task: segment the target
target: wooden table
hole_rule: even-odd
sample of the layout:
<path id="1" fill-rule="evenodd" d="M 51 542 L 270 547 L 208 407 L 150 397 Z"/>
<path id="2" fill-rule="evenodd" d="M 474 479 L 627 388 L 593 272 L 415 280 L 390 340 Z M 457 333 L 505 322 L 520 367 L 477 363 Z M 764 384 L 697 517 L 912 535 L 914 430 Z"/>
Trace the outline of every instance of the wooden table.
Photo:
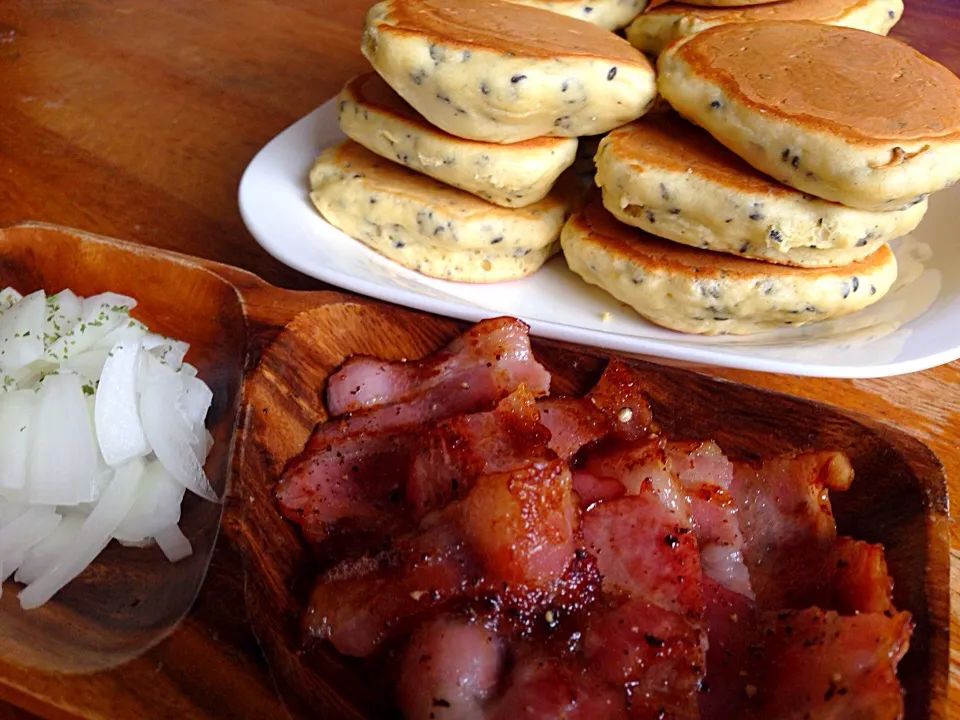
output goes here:
<path id="1" fill-rule="evenodd" d="M 258 149 L 281 130 L 336 93 L 347 78 L 367 68 L 358 50 L 364 3 L 353 0 L 234 0 L 220 3 L 191 0 L 4 0 L 0 5 L 0 224 L 24 220 L 42 220 L 201 256 L 250 269 L 277 286 L 317 289 L 323 285 L 279 264 L 259 248 L 242 225 L 235 195 L 241 172 Z M 813 379 L 719 370 L 718 375 L 867 413 L 911 432 L 935 451 L 944 464 L 954 497 L 960 490 L 960 361 L 930 371 L 889 379 L 848 381 Z M 219 716 L 236 690 L 244 689 L 246 717 L 274 716 L 273 687 L 258 657 L 254 638 L 243 632 L 243 617 L 235 617 L 237 633 L 228 640 L 203 635 L 201 620 L 206 614 L 231 612 L 201 598 L 182 631 L 130 667 L 130 677 L 146 677 L 166 657 L 190 656 L 198 669 L 214 652 L 232 662 L 224 687 L 202 687 L 186 673 L 177 685 L 190 702 L 170 709 L 150 704 L 164 693 L 161 687 L 142 696 L 125 685 L 100 683 L 98 691 L 115 693 L 116 710 L 148 716 Z M 907 0 L 907 12 L 894 34 L 960 73 L 960 4 L 955 0 Z M 960 534 L 952 521 L 952 657 L 950 715 L 960 716 Z M 5 699 L 28 710 L 50 714 L 35 698 L 21 695 Z M 239 582 L 214 564 L 210 578 L 240 593 Z M 2 717 L 18 717 L 20 711 L 8 706 Z"/>

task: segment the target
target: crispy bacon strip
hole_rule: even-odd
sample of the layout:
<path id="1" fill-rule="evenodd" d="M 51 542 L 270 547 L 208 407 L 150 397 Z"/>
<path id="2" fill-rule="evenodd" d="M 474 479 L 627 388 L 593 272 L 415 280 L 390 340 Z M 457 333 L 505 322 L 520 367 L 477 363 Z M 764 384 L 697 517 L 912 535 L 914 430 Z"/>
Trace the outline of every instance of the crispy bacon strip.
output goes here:
<path id="1" fill-rule="evenodd" d="M 408 402 L 412 399 L 426 394 L 440 398 L 465 383 L 471 385 L 479 382 L 500 387 L 515 388 L 522 383 L 538 396 L 548 393 L 551 376 L 533 357 L 526 324 L 512 318 L 493 318 L 476 324 L 442 350 L 420 360 L 411 362 L 388 362 L 365 356 L 356 356 L 348 360 L 329 378 L 326 396 L 328 412 L 333 416 L 373 407 Z"/>
<path id="2" fill-rule="evenodd" d="M 341 653 L 357 656 L 367 656 L 386 638 L 420 614 L 456 598 L 492 597 L 532 613 L 563 591 L 563 580 L 574 559 L 574 542 L 578 519 L 568 468 L 560 461 L 533 464 L 514 472 L 480 476 L 466 497 L 423 519 L 418 532 L 395 540 L 393 550 L 376 557 L 342 563 L 317 581 L 310 600 L 305 629 L 313 638 L 328 639 Z"/>
<path id="3" fill-rule="evenodd" d="M 848 489 L 853 477 L 853 470 L 845 455 L 833 451 L 778 456 L 758 464 L 736 463 L 731 489 L 737 507 L 744 540 L 744 555 L 759 608 L 775 609 L 796 606 L 795 602 L 811 585 L 811 578 L 821 577 L 838 535 L 827 491 Z"/>
<path id="4" fill-rule="evenodd" d="M 406 499 L 415 516 L 420 517 L 433 510 L 438 509 L 469 491 L 477 476 L 521 468 L 533 461 L 547 461 L 553 457 L 548 448 L 549 432 L 541 425 L 535 397 L 522 385 L 490 412 L 459 415 L 439 422 L 423 431 L 411 451 L 406 491 Z"/>
<path id="5" fill-rule="evenodd" d="M 531 355 L 526 326 L 516 321 L 498 319 L 477 324 L 443 351 L 415 364 L 385 364 L 384 376 L 367 373 L 368 360 L 357 360 L 352 370 L 337 373 L 341 380 L 333 383 L 334 395 L 342 399 L 330 404 L 332 414 L 353 406 L 343 400 L 345 386 L 360 387 L 358 412 L 318 425 L 302 453 L 288 464 L 277 487 L 276 496 L 283 516 L 301 525 L 306 538 L 317 543 L 341 528 L 377 531 L 385 526 L 392 528 L 402 505 L 407 466 L 405 456 L 425 424 L 447 417 L 489 409 L 523 384 L 534 397 L 548 392 L 550 376 Z M 385 393 L 383 384 L 392 371 L 410 381 L 395 393 Z M 430 377 L 418 385 L 420 376 L 429 369 Z M 364 377 L 373 383 L 367 393 Z"/>

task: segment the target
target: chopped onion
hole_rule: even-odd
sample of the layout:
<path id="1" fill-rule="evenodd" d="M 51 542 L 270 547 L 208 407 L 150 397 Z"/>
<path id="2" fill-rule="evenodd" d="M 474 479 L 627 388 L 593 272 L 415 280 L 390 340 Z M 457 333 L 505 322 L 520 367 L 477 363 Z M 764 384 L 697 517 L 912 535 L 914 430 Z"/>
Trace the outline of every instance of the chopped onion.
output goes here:
<path id="1" fill-rule="evenodd" d="M 145 456 L 151 449 L 140 423 L 137 398 L 137 375 L 140 362 L 141 345 L 139 341 L 134 343 L 121 343 L 114 347 L 104 365 L 95 397 L 95 424 L 97 438 L 102 456 L 108 465 L 115 467 L 135 457 Z"/>
<path id="2" fill-rule="evenodd" d="M 21 605 L 24 609 L 35 608 L 45 603 L 64 586 L 82 572 L 106 546 L 134 502 L 138 483 L 143 470 L 143 462 L 138 457 L 118 469 L 114 478 L 91 513 L 86 519 L 70 545 L 55 563 L 19 594 Z"/>
<path id="3" fill-rule="evenodd" d="M 71 355 L 89 350 L 108 333 L 123 324 L 129 322 L 129 310 L 136 306 L 136 302 L 131 298 L 113 293 L 104 293 L 99 295 L 83 299 L 81 303 L 81 315 L 79 320 L 70 330 L 54 340 L 47 349 L 47 355 L 54 359 L 66 361 Z"/>
<path id="4" fill-rule="evenodd" d="M 5 311 L 24 298 L 18 291 L 11 287 L 7 287 L 0 291 L 0 312 Z"/>
<path id="5" fill-rule="evenodd" d="M 197 442 L 193 429 L 181 412 L 170 413 L 170 408 L 179 406 L 183 388 L 182 378 L 172 369 L 149 355 L 140 369 L 142 376 L 140 402 L 140 417 L 145 434 L 156 456 L 171 475 L 187 489 L 212 502 L 220 501 L 205 475 L 192 445 Z"/>
<path id="6" fill-rule="evenodd" d="M 162 530 L 157 532 L 155 538 L 160 548 L 170 562 L 176 562 L 192 554 L 192 548 L 189 541 L 176 524 L 173 524 Z"/>
<path id="7" fill-rule="evenodd" d="M 113 538 L 125 545 L 142 547 L 156 542 L 169 561 L 175 562 L 193 553 L 190 543 L 179 528 L 182 500 L 187 489 L 207 499 L 218 500 L 202 469 L 214 439 L 204 426 L 214 396 L 193 365 L 184 361 L 189 344 L 154 332 L 128 314 L 136 304 L 132 298 L 110 292 L 82 299 L 68 289 L 47 297 L 41 290 L 24 297 L 12 287 L 0 290 L 0 582 L 13 574 L 15 581 L 28 584 L 19 597 L 25 609 L 43 604 L 94 560 Z"/>
<path id="8" fill-rule="evenodd" d="M 44 294 L 42 290 L 27 296 L 4 311 L 0 317 L 0 371 L 7 373 L 17 370 L 41 358 L 44 352 L 43 333 L 44 316 L 46 307 Z"/>
<path id="9" fill-rule="evenodd" d="M 0 561 L 6 564 L 12 573 L 19 564 L 15 565 L 7 561 L 11 558 L 22 555 L 33 546 L 40 542 L 52 533 L 61 521 L 61 516 L 55 512 L 53 508 L 39 506 L 28 509 L 21 515 L 0 530 Z"/>
<path id="10" fill-rule="evenodd" d="M 0 404 L 0 493 L 4 490 L 19 490 L 25 487 L 27 474 L 30 433 L 37 401 L 37 394 L 28 390 L 14 390 L 4 395 Z"/>
<path id="11" fill-rule="evenodd" d="M 74 513 L 67 513 L 63 518 L 54 531 L 28 551 L 17 569 L 14 577 L 15 581 L 25 584 L 30 584 L 46 572 L 69 550 L 85 520 L 86 516 Z"/>
<path id="12" fill-rule="evenodd" d="M 55 340 L 71 331 L 81 319 L 82 306 L 81 301 L 71 290 L 67 289 L 46 298 L 46 319 L 44 325 L 44 341 L 48 346 Z"/>
<path id="13" fill-rule="evenodd" d="M 135 502 L 113 535 L 116 539 L 129 543 L 143 543 L 165 528 L 179 522 L 181 513 L 181 503 L 186 489 L 170 475 L 159 461 L 154 460 L 147 464 L 140 482 Z"/>

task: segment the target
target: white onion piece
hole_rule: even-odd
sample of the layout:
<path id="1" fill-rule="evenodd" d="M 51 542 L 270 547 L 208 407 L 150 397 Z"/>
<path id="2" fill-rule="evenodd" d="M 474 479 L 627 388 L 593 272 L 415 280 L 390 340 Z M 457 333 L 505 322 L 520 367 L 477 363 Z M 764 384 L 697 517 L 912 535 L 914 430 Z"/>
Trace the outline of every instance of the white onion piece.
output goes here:
<path id="1" fill-rule="evenodd" d="M 50 569 L 60 557 L 65 555 L 71 547 L 85 520 L 85 516 L 71 512 L 65 515 L 54 531 L 33 547 L 26 553 L 14 576 L 14 581 L 25 584 L 30 584 Z"/>
<path id="2" fill-rule="evenodd" d="M 18 518 L 28 509 L 28 505 L 21 503 L 0 503 L 0 528 L 5 527 Z"/>
<path id="3" fill-rule="evenodd" d="M 143 543 L 168 526 L 177 524 L 181 516 L 181 505 L 185 491 L 184 486 L 176 481 L 166 470 L 159 461 L 154 460 L 147 463 L 138 488 L 136 500 L 127 515 L 114 534 L 115 538 L 126 543 Z"/>
<path id="4" fill-rule="evenodd" d="M 22 294 L 12 287 L 7 287 L 0 291 L 0 312 L 6 311 L 8 309 L 23 298 Z"/>
<path id="5" fill-rule="evenodd" d="M 70 332 L 81 319 L 81 300 L 69 288 L 46 298 L 46 317 L 44 325 L 44 342 L 49 345 L 58 338 Z"/>
<path id="6" fill-rule="evenodd" d="M 155 537 L 157 544 L 170 562 L 174 563 L 192 554 L 192 547 L 189 541 L 176 524 L 174 524 L 158 532 Z"/>
<path id="7" fill-rule="evenodd" d="M 25 297 L 0 315 L 0 371 L 6 374 L 23 367 L 42 357 L 44 350 L 42 333 L 46 307 L 44 292 L 40 290 Z"/>
<path id="8" fill-rule="evenodd" d="M 77 373 L 87 381 L 89 391 L 95 391 L 105 363 L 109 356 L 111 349 L 94 348 L 75 355 L 71 354 L 67 359 L 61 362 L 60 367 Z"/>
<path id="9" fill-rule="evenodd" d="M 93 345 L 93 350 L 110 350 L 119 343 L 134 343 L 142 341 L 147 335 L 149 331 L 146 325 L 140 321 L 129 317 L 126 322 L 107 333 Z"/>
<path id="10" fill-rule="evenodd" d="M 183 360 L 190 346 L 185 342 L 168 338 L 164 338 L 162 343 L 147 349 L 150 353 L 164 364 L 169 366 L 175 370 L 179 370 L 182 366 Z"/>
<path id="11" fill-rule="evenodd" d="M 91 348 L 109 332 L 129 321 L 128 311 L 136 305 L 135 301 L 131 298 L 113 293 L 104 293 L 99 295 L 83 299 L 81 303 L 82 308 L 80 320 L 72 329 L 50 344 L 47 349 L 47 355 L 53 359 L 66 360 L 71 356 L 85 351 Z"/>
<path id="12" fill-rule="evenodd" d="M 95 397 L 95 424 L 97 440 L 104 460 L 108 465 L 115 467 L 135 457 L 142 457 L 150 452 L 150 446 L 144 433 L 139 418 L 137 395 L 137 378 L 141 350 L 139 341 L 131 344 L 119 344 L 114 348 L 105 363 Z"/>
<path id="13" fill-rule="evenodd" d="M 119 468 L 115 476 L 67 549 L 50 568 L 22 591 L 19 596 L 23 609 L 35 608 L 46 602 L 64 586 L 82 572 L 108 544 L 114 532 L 128 512 L 135 499 L 138 485 L 144 466 L 140 459 L 134 459 Z"/>
<path id="14" fill-rule="evenodd" d="M 37 403 L 37 394 L 29 390 L 18 390 L 6 393 L 0 400 L 0 490 L 18 490 L 24 488 L 26 482 L 28 466 L 28 454 L 33 418 Z"/>
<path id="15" fill-rule="evenodd" d="M 61 521 L 61 516 L 55 512 L 53 508 L 45 507 L 32 507 L 0 530 L 0 560 L 8 566 L 11 573 L 17 568 L 19 562 L 15 565 L 7 561 L 16 556 L 21 556 L 33 546 L 41 541 L 53 532 Z"/>
<path id="16" fill-rule="evenodd" d="M 31 432 L 28 468 L 28 486 L 30 503 L 51 505 L 73 505 L 79 502 L 91 502 L 96 499 L 98 492 L 95 476 L 97 465 L 97 444 L 79 376 L 72 374 L 48 375 L 41 383 Z"/>
<path id="17" fill-rule="evenodd" d="M 0 583 L 6 582 L 7 579 L 17 571 L 23 561 L 24 555 L 22 554 L 11 556 L 0 563 Z M 2 585 L 0 585 L 0 595 L 2 595 Z"/>
<path id="18" fill-rule="evenodd" d="M 171 408 L 178 408 L 183 390 L 182 378 L 177 372 L 145 353 L 147 361 L 140 366 L 141 378 L 140 417 L 145 434 L 155 454 L 170 474 L 188 490 L 212 502 L 220 502 L 204 473 L 193 446 L 197 439 L 194 435 L 194 430 L 179 412 L 170 412 Z"/>

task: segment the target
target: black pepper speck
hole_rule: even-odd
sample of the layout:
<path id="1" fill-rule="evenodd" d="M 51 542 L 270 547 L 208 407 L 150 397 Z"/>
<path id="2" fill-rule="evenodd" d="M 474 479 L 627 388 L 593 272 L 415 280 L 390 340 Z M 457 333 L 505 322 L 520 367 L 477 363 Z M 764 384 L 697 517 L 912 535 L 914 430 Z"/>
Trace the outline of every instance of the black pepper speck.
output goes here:
<path id="1" fill-rule="evenodd" d="M 783 239 L 781 232 L 775 228 L 771 228 L 768 233 L 769 237 L 776 243 L 782 243 Z"/>
<path id="2" fill-rule="evenodd" d="M 608 81 L 612 81 L 616 76 L 617 72 L 617 67 L 615 66 L 608 71 L 607 78 Z"/>
<path id="3" fill-rule="evenodd" d="M 711 100 L 710 107 L 713 109 L 718 109 L 722 106 L 721 102 L 717 100 L 713 100 L 712 102 Z"/>
<path id="4" fill-rule="evenodd" d="M 516 84 L 520 82 L 525 79 L 526 79 L 527 76 L 522 74 L 519 74 L 512 76 L 510 80 L 512 84 Z"/>

